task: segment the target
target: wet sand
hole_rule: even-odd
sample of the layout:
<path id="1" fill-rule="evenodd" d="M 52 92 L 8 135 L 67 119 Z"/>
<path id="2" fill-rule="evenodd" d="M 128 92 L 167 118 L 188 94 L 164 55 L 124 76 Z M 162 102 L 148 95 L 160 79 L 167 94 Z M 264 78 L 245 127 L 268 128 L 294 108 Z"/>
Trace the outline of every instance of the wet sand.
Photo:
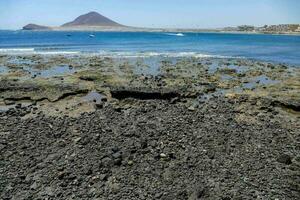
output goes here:
<path id="1" fill-rule="evenodd" d="M 300 67 L 249 60 L 227 58 L 222 59 L 210 58 L 182 57 L 111 58 L 94 55 L 0 55 L 0 153 L 1 157 L 0 172 L 0 198 L 5 199 L 297 199 L 299 194 L 300 151 L 299 147 L 300 131 Z"/>

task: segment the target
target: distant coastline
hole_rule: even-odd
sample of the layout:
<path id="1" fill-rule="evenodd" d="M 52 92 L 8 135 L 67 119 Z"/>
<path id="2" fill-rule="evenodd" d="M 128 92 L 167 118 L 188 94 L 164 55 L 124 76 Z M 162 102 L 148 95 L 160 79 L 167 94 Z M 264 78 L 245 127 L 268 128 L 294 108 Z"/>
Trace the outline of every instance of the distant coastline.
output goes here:
<path id="1" fill-rule="evenodd" d="M 257 34 L 276 35 L 289 35 L 300 36 L 300 32 L 273 32 L 251 31 L 228 31 L 217 29 L 183 29 L 173 28 L 175 29 L 167 28 L 147 28 L 125 27 L 75 27 L 69 28 L 51 27 L 51 29 L 47 29 L 25 30 L 19 29 L 21 30 L 0 30 L 1 31 L 25 31 L 46 32 L 54 31 L 79 32 L 166 32 L 187 33 L 212 33 L 239 34 Z"/>
<path id="2" fill-rule="evenodd" d="M 244 25 L 236 27 L 231 27 L 211 29 L 201 29 L 193 28 L 195 29 L 172 28 L 157 28 L 135 27 L 123 25 L 112 20 L 96 12 L 89 12 L 89 13 L 81 15 L 72 21 L 62 24 L 61 26 L 53 27 L 42 25 L 35 24 L 31 23 L 25 26 L 24 26 L 22 30 L 29 31 L 81 31 L 104 32 L 179 32 L 186 33 L 190 32 L 197 33 L 202 33 L 206 32 L 213 33 L 218 33 L 241 34 L 269 34 L 292 35 L 300 35 L 300 24 L 292 24 L 270 25 L 266 25 L 262 27 L 257 27 L 249 25 Z"/>

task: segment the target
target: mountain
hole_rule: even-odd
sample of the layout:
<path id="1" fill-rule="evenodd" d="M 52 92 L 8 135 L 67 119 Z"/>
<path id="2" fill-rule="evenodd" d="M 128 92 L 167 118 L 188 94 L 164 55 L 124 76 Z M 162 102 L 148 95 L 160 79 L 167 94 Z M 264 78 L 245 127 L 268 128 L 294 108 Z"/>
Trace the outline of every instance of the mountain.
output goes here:
<path id="1" fill-rule="evenodd" d="M 107 27 L 122 27 L 123 25 L 116 23 L 118 22 L 113 21 L 106 17 L 96 12 L 89 12 L 89 13 L 82 15 L 78 17 L 73 21 L 62 25 L 61 27 L 74 27 L 83 26 L 96 27 L 100 26 Z"/>
<path id="2" fill-rule="evenodd" d="M 252 33 L 267 33 L 274 34 L 272 33 L 287 34 L 300 34 L 300 24 L 286 24 L 257 27 L 246 25 L 235 27 L 231 27 L 216 29 L 180 29 L 152 28 L 148 28 L 125 26 L 120 24 L 96 12 L 89 12 L 89 13 L 79 16 L 74 21 L 66 23 L 62 25 L 57 27 L 53 27 L 43 26 L 35 24 L 29 24 L 23 27 L 23 30 L 35 30 L 40 31 L 44 30 L 59 31 L 102 31 L 135 32 L 197 32 L 238 32 L 245 33 L 243 32 Z"/>
<path id="3" fill-rule="evenodd" d="M 35 24 L 29 24 L 25 26 L 24 25 L 23 30 L 49 30 L 52 28 L 45 26 L 43 26 Z"/>

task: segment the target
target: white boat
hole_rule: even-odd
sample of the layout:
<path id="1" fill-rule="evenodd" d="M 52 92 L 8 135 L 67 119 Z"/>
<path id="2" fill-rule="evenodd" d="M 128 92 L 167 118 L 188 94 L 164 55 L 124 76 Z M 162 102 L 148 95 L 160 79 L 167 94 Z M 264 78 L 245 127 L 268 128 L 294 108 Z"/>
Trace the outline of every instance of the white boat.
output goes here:
<path id="1" fill-rule="evenodd" d="M 90 38 L 94 38 L 96 36 L 92 34 L 89 35 Z"/>
<path id="2" fill-rule="evenodd" d="M 174 36 L 182 37 L 185 36 L 183 33 L 167 33 L 167 35 Z"/>
<path id="3" fill-rule="evenodd" d="M 182 33 L 178 33 L 174 35 L 178 36 L 182 36 L 181 37 L 185 35 Z"/>

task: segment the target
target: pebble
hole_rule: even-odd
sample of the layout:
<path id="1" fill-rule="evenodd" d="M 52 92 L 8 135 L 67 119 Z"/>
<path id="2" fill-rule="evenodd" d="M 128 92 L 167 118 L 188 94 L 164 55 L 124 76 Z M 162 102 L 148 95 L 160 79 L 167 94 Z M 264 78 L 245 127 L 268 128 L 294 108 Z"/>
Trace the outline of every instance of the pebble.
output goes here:
<path id="1" fill-rule="evenodd" d="M 277 160 L 278 162 L 288 165 L 292 164 L 292 159 L 289 155 L 283 154 L 279 156 Z"/>
<path id="2" fill-rule="evenodd" d="M 97 109 L 102 109 L 103 107 L 103 103 L 101 102 L 96 102 L 95 105 Z"/>
<path id="3" fill-rule="evenodd" d="M 191 106 L 187 108 L 189 109 L 187 110 L 191 111 L 195 111 L 195 108 L 192 106 Z"/>
<path id="4" fill-rule="evenodd" d="M 173 104 L 174 104 L 180 100 L 178 99 L 180 98 L 176 97 L 172 99 L 171 99 L 170 103 Z"/>
<path id="5" fill-rule="evenodd" d="M 117 159 L 122 157 L 121 153 L 117 152 L 112 155 L 113 157 L 113 158 Z"/>
<path id="6" fill-rule="evenodd" d="M 54 193 L 53 188 L 49 187 L 46 187 L 45 189 L 45 193 L 49 196 L 55 196 Z"/>
<path id="7" fill-rule="evenodd" d="M 81 137 L 79 137 L 73 140 L 75 141 L 73 142 L 78 143 L 81 139 Z"/>
<path id="8" fill-rule="evenodd" d="M 37 183 L 35 181 L 30 187 L 31 190 L 36 190 L 37 188 Z"/>
<path id="9" fill-rule="evenodd" d="M 128 165 L 132 166 L 133 165 L 133 161 L 129 160 L 131 161 L 128 161 Z"/>
<path id="10" fill-rule="evenodd" d="M 160 156 L 162 158 L 166 158 L 168 156 L 164 153 L 161 153 Z"/>

